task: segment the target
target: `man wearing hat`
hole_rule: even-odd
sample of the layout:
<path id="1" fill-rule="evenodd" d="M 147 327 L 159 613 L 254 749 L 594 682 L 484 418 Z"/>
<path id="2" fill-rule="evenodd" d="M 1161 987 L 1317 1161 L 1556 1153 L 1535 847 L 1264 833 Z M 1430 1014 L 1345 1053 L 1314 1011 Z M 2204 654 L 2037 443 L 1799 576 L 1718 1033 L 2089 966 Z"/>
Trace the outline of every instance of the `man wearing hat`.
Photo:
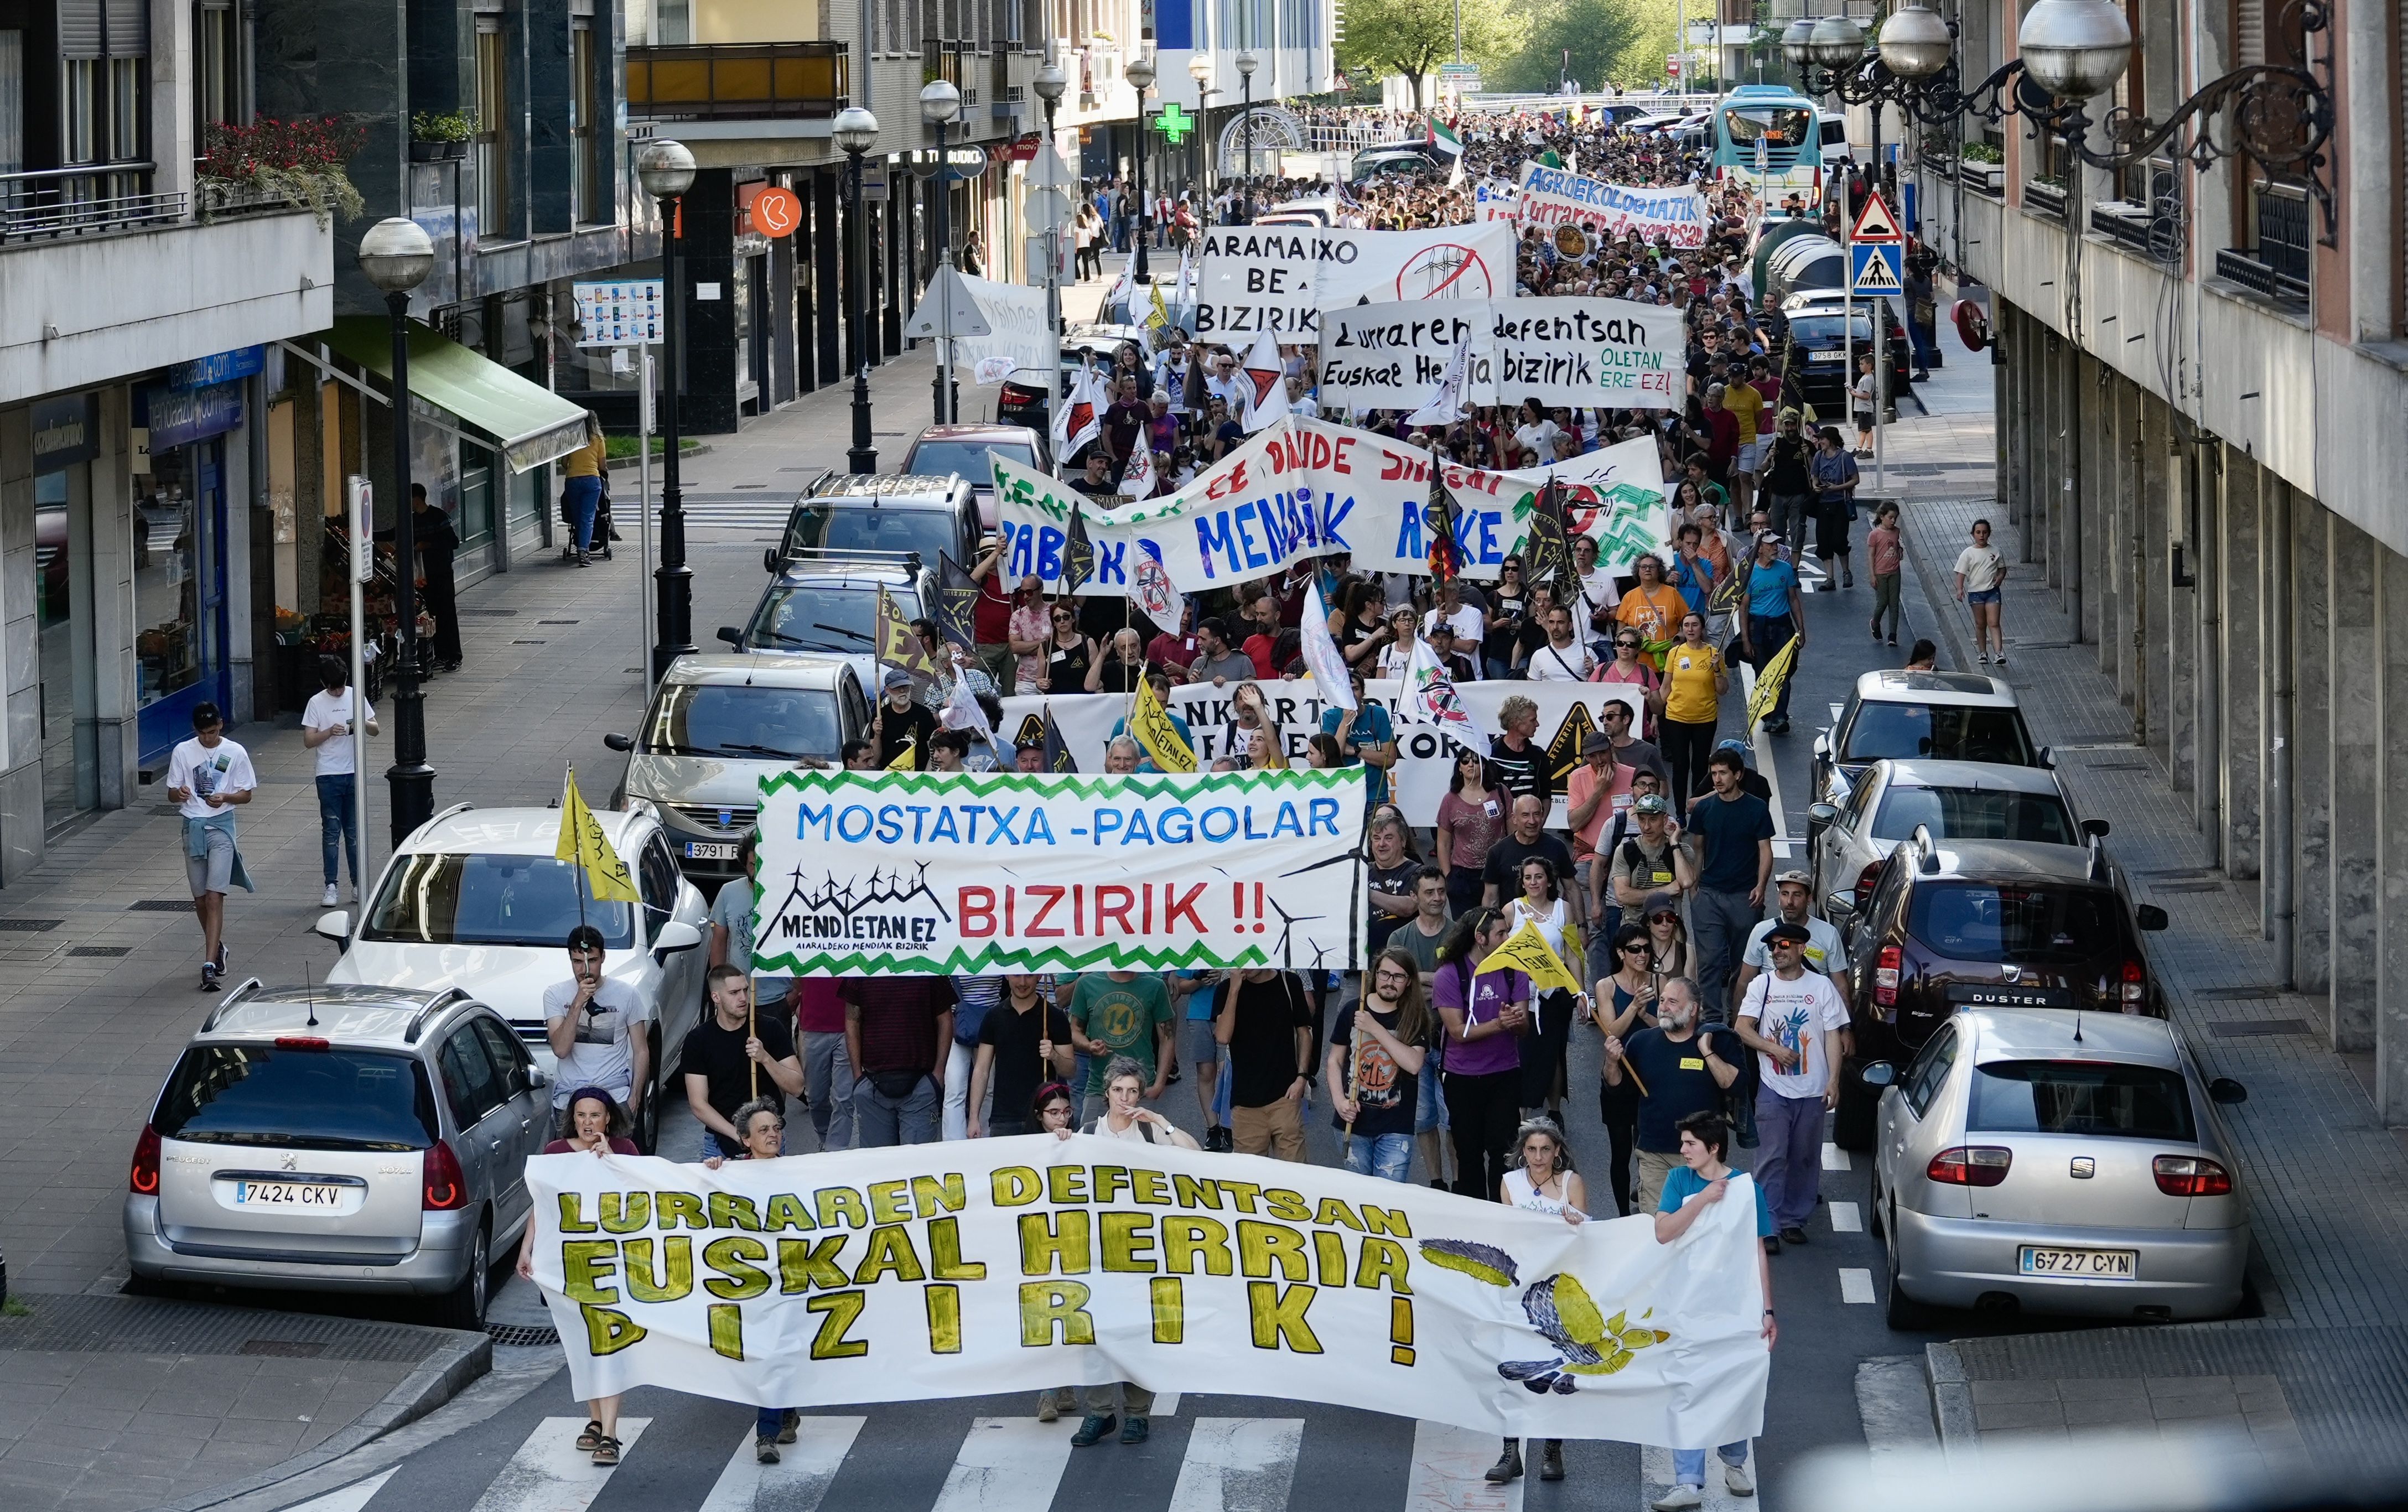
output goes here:
<path id="1" fill-rule="evenodd" d="M 1838 928 L 1811 915 L 1813 878 L 1805 870 L 1789 869 L 1775 876 L 1776 913 L 1757 925 L 1751 934 L 1742 955 L 1742 963 L 1735 983 L 1735 991 L 1743 995 L 1759 974 L 1771 968 L 1772 961 L 1766 942 L 1774 926 L 1784 923 L 1806 929 L 1808 936 L 1802 954 L 1807 970 L 1829 977 L 1844 1001 L 1850 990 L 1846 977 L 1849 962 Z"/>
<path id="2" fill-rule="evenodd" d="M 1830 978 L 1807 968 L 1804 957 L 1810 935 L 1806 926 L 1784 919 L 1771 923 L 1763 934 L 1772 963 L 1770 971 L 1755 977 L 1740 998 L 1736 1019 L 1738 1036 L 1758 1055 L 1759 1085 L 1756 1106 L 1758 1144 L 1754 1177 L 1762 1188 L 1780 1235 L 1764 1240 L 1768 1251 L 1808 1242 L 1805 1226 L 1817 1203 L 1826 1111 L 1837 1105 L 1841 1067 L 1849 1050 L 1848 1011 Z"/>
<path id="3" fill-rule="evenodd" d="M 1471 662 L 1458 648 L 1459 640 L 1455 624 L 1445 619 L 1431 619 L 1425 634 L 1429 646 L 1451 679 L 1458 684 L 1479 679 L 1480 674 Z"/>
<path id="4" fill-rule="evenodd" d="M 899 667 L 888 667 L 882 682 L 882 699 L 872 723 L 873 766 L 882 770 L 892 765 L 898 756 L 910 751 L 911 769 L 924 770 L 929 765 L 928 742 L 939 727 L 936 714 L 913 697 L 913 683 L 910 675 Z"/>

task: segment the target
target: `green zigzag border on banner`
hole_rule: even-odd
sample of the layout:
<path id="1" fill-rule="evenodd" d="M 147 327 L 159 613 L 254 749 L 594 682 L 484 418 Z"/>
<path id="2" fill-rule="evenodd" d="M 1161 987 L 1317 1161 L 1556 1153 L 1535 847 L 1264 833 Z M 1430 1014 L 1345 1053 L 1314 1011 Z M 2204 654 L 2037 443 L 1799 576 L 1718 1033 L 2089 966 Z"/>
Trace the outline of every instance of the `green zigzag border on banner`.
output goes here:
<path id="1" fill-rule="evenodd" d="M 1259 773 L 1132 774 L 927 773 L 879 773 L 782 770 L 762 778 L 759 789 L 764 799 L 790 787 L 798 792 L 832 792 L 863 789 L 903 792 L 949 792 L 982 797 L 1006 791 L 1039 794 L 1068 792 L 1083 797 L 1129 792 L 1147 796 L 1193 794 L 1239 788 L 1256 790 L 1334 790 L 1368 784 L 1367 769 L 1356 766 Z"/>
<path id="2" fill-rule="evenodd" d="M 1251 947 L 1230 960 L 1214 959 L 1205 941 L 1179 949 L 1100 947 L 1082 953 L 1053 947 L 1035 951 L 955 950 L 942 959 L 853 952 L 808 956 L 754 954 L 758 965 L 781 967 L 799 975 L 975 975 L 1000 969 L 1033 973 L 1040 970 L 1146 969 L 1160 971 L 1209 966 L 1223 969 L 1241 969 L 1270 964 L 1270 956 L 1258 947 Z"/>

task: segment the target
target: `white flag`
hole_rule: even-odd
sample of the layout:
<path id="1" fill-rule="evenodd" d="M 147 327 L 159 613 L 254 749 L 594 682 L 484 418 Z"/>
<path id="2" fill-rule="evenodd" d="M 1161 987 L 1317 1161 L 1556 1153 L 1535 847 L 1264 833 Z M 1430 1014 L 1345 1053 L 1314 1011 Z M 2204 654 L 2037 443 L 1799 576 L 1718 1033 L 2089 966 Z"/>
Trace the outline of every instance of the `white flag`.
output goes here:
<path id="1" fill-rule="evenodd" d="M 1068 397 L 1055 400 L 1055 412 L 1052 418 L 1054 451 L 1057 465 L 1066 465 L 1072 455 L 1100 435 L 1102 411 L 1105 407 L 1099 384 L 1091 367 L 1082 367 L 1069 381 Z"/>
<path id="2" fill-rule="evenodd" d="M 1157 480 L 1148 427 L 1141 426 L 1132 448 L 1118 491 L 1130 501 L 1152 498 L 1156 491 Z"/>
<path id="3" fill-rule="evenodd" d="M 1480 735 L 1463 706 L 1452 678 L 1426 638 L 1417 638 L 1413 654 L 1406 669 L 1398 706 L 1399 713 L 1409 722 L 1437 725 L 1465 744 L 1477 748 L 1481 745 Z"/>
<path id="4" fill-rule="evenodd" d="M 1324 703 L 1351 710 L 1356 707 L 1347 664 L 1328 628 L 1328 612 L 1320 592 L 1318 569 L 1308 585 L 1299 627 L 1301 652 Z"/>
<path id="5" fill-rule="evenodd" d="M 1248 435 L 1260 431 L 1289 413 L 1284 363 L 1268 330 L 1260 334 L 1245 360 L 1240 377 L 1247 404 L 1242 424 Z"/>
<path id="6" fill-rule="evenodd" d="M 1447 366 L 1424 405 L 1404 420 L 1407 425 L 1419 427 L 1446 426 L 1465 419 L 1462 399 L 1466 382 L 1469 342 L 1456 346 Z"/>

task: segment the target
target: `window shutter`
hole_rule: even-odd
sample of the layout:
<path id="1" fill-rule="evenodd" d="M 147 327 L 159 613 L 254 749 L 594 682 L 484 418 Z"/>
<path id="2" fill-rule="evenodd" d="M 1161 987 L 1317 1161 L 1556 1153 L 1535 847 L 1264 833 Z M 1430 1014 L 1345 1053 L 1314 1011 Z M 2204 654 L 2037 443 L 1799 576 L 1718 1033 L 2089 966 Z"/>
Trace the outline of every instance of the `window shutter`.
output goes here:
<path id="1" fill-rule="evenodd" d="M 101 0 L 58 0 L 58 55 L 63 59 L 94 59 L 104 55 Z"/>
<path id="2" fill-rule="evenodd" d="M 107 44 L 109 56 L 121 58 L 147 56 L 149 51 L 149 6 L 146 0 L 105 0 L 104 7 L 107 31 Z"/>
<path id="3" fill-rule="evenodd" d="M 2234 54 L 2236 67 L 2261 64 L 2267 61 L 2266 32 L 2266 0 L 2234 0 Z"/>

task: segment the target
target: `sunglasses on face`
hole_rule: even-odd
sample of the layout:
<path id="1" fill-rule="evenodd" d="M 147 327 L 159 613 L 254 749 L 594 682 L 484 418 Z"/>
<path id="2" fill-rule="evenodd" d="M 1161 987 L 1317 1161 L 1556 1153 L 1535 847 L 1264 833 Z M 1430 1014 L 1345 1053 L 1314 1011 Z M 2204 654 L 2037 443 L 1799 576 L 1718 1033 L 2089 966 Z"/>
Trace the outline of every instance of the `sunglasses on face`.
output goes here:
<path id="1" fill-rule="evenodd" d="M 1649 916 L 1649 923 L 1677 921 L 1677 915 L 1668 912 L 1660 912 Z"/>
<path id="2" fill-rule="evenodd" d="M 1651 948 L 1644 942 L 1629 942 L 1619 948 L 1622 953 L 1642 952 L 1646 951 Z"/>

